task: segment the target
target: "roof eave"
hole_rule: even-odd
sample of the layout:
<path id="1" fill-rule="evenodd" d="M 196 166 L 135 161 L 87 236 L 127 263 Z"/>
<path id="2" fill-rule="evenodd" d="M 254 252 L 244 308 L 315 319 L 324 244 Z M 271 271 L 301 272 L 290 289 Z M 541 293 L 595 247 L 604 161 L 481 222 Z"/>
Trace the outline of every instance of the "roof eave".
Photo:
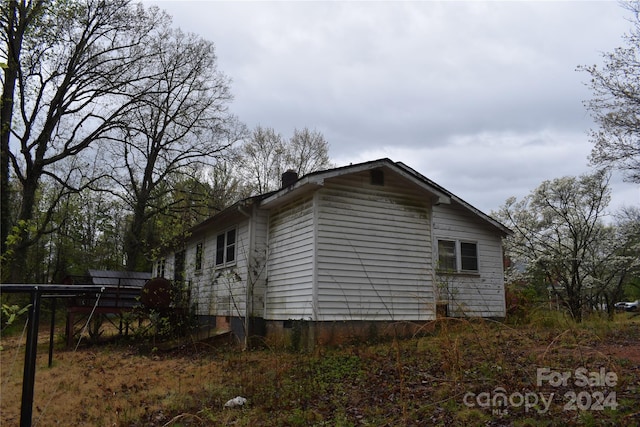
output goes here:
<path id="1" fill-rule="evenodd" d="M 279 190 L 262 200 L 260 203 L 260 208 L 270 209 L 279 206 L 288 202 L 307 192 L 315 190 L 322 187 L 324 184 L 324 179 L 320 179 L 316 177 L 304 177 L 288 187 Z"/>
<path id="2" fill-rule="evenodd" d="M 436 184 L 421 175 L 408 172 L 413 170 L 405 166 L 401 163 L 396 163 L 387 158 L 384 158 L 368 162 L 340 167 L 324 171 L 314 172 L 304 176 L 293 184 L 287 187 L 276 191 L 271 195 L 263 200 L 260 205 L 263 208 L 272 208 L 283 204 L 308 191 L 312 191 L 324 186 L 325 180 L 340 176 L 348 173 L 351 174 L 386 167 L 391 169 L 395 172 L 414 183 L 435 196 L 435 203 L 442 204 L 449 204 L 451 201 L 451 194 Z"/>

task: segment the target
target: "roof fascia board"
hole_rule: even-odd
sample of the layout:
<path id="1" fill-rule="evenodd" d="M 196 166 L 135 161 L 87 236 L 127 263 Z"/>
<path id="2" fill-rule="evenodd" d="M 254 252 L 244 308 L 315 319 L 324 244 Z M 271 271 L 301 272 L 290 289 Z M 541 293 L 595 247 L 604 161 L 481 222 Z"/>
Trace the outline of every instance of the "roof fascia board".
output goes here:
<path id="1" fill-rule="evenodd" d="M 272 208 L 278 206 L 287 202 L 304 193 L 309 190 L 314 190 L 323 186 L 324 184 L 324 177 L 312 176 L 308 176 L 297 181 L 293 184 L 276 192 L 268 197 L 262 200 L 260 204 L 260 208 Z"/>
<path id="2" fill-rule="evenodd" d="M 451 200 L 452 194 L 443 189 L 430 180 L 423 176 L 414 174 L 412 169 L 411 172 L 407 171 L 402 163 L 393 164 L 396 173 L 397 173 L 406 179 L 411 181 L 428 192 L 434 194 L 436 198 L 436 204 L 450 204 Z"/>
<path id="3" fill-rule="evenodd" d="M 189 229 L 190 236 L 187 237 L 187 241 L 194 234 L 203 229 L 207 228 L 212 224 L 220 222 L 234 218 L 234 215 L 238 212 L 244 216 L 242 217 L 250 217 L 250 207 L 256 203 L 256 200 L 260 200 L 262 196 L 254 196 L 239 201 L 228 207 Z"/>
<path id="4" fill-rule="evenodd" d="M 386 167 L 430 193 L 434 195 L 436 204 L 450 204 L 454 201 L 473 213 L 506 235 L 510 235 L 514 232 L 491 217 L 453 194 L 402 162 L 394 162 L 386 157 L 378 160 L 321 171 L 311 173 L 303 177 L 290 186 L 262 195 L 249 198 L 238 202 L 205 221 L 193 227 L 190 231 L 194 233 L 214 223 L 227 218 L 237 212 L 246 215 L 245 208 L 255 203 L 259 203 L 259 207 L 268 209 L 276 207 L 288 202 L 308 191 L 312 191 L 324 186 L 325 180 L 339 176 L 369 170 Z"/>
<path id="5" fill-rule="evenodd" d="M 513 231 L 496 220 L 463 200 L 456 196 L 452 196 L 452 199 L 456 202 L 477 215 L 496 228 L 506 236 L 508 235 L 512 235 Z"/>

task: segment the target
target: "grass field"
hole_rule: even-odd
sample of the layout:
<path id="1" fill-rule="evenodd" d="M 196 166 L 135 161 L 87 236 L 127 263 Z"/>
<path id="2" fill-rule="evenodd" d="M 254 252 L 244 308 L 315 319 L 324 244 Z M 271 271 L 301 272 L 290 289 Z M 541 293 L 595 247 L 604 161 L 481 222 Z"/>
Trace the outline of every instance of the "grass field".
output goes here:
<path id="1" fill-rule="evenodd" d="M 144 350 L 134 343 L 105 344 L 81 347 L 75 351 L 56 348 L 53 367 L 47 368 L 47 328 L 43 326 L 37 366 L 33 414 L 33 426 L 422 426 L 508 426 L 595 425 L 640 426 L 640 319 L 623 312 L 612 322 L 596 319 L 576 324 L 555 313 L 540 312 L 519 326 L 480 320 L 439 319 L 429 333 L 411 338 L 316 349 L 315 353 L 299 353 L 284 349 L 268 348 L 244 352 L 231 345 L 220 346 L 209 343 L 190 343 L 171 351 Z M 0 424 L 4 427 L 19 425 L 24 344 L 19 332 L 2 337 L 1 366 Z M 248 399 L 243 407 L 225 408 L 224 403 L 238 395 Z"/>

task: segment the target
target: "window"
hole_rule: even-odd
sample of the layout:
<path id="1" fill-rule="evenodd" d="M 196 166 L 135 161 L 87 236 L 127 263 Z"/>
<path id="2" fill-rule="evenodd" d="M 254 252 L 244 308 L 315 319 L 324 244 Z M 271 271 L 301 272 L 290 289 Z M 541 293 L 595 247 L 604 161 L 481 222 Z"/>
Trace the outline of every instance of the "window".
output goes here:
<path id="1" fill-rule="evenodd" d="M 438 269 L 442 271 L 455 272 L 479 272 L 478 263 L 477 243 L 451 240 L 438 240 Z"/>
<path id="2" fill-rule="evenodd" d="M 218 266 L 225 265 L 231 263 L 235 261 L 236 237 L 236 229 L 232 229 L 218 235 L 216 241 L 216 252 L 215 265 Z"/>
<path id="3" fill-rule="evenodd" d="M 196 245 L 195 262 L 195 271 L 198 272 L 202 270 L 203 252 L 203 243 L 201 242 Z"/>
<path id="4" fill-rule="evenodd" d="M 163 258 L 157 261 L 156 277 L 164 277 L 165 273 L 165 259 Z"/>

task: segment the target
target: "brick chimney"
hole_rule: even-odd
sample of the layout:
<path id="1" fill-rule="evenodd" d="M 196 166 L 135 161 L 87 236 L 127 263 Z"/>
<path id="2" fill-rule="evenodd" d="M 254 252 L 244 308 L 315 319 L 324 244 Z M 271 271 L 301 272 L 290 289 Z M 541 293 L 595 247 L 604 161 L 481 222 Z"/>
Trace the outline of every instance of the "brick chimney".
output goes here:
<path id="1" fill-rule="evenodd" d="M 294 184 L 298 179 L 298 175 L 296 171 L 295 171 L 291 169 L 288 170 L 282 174 L 281 179 L 281 188 L 285 188 L 290 186 Z"/>

